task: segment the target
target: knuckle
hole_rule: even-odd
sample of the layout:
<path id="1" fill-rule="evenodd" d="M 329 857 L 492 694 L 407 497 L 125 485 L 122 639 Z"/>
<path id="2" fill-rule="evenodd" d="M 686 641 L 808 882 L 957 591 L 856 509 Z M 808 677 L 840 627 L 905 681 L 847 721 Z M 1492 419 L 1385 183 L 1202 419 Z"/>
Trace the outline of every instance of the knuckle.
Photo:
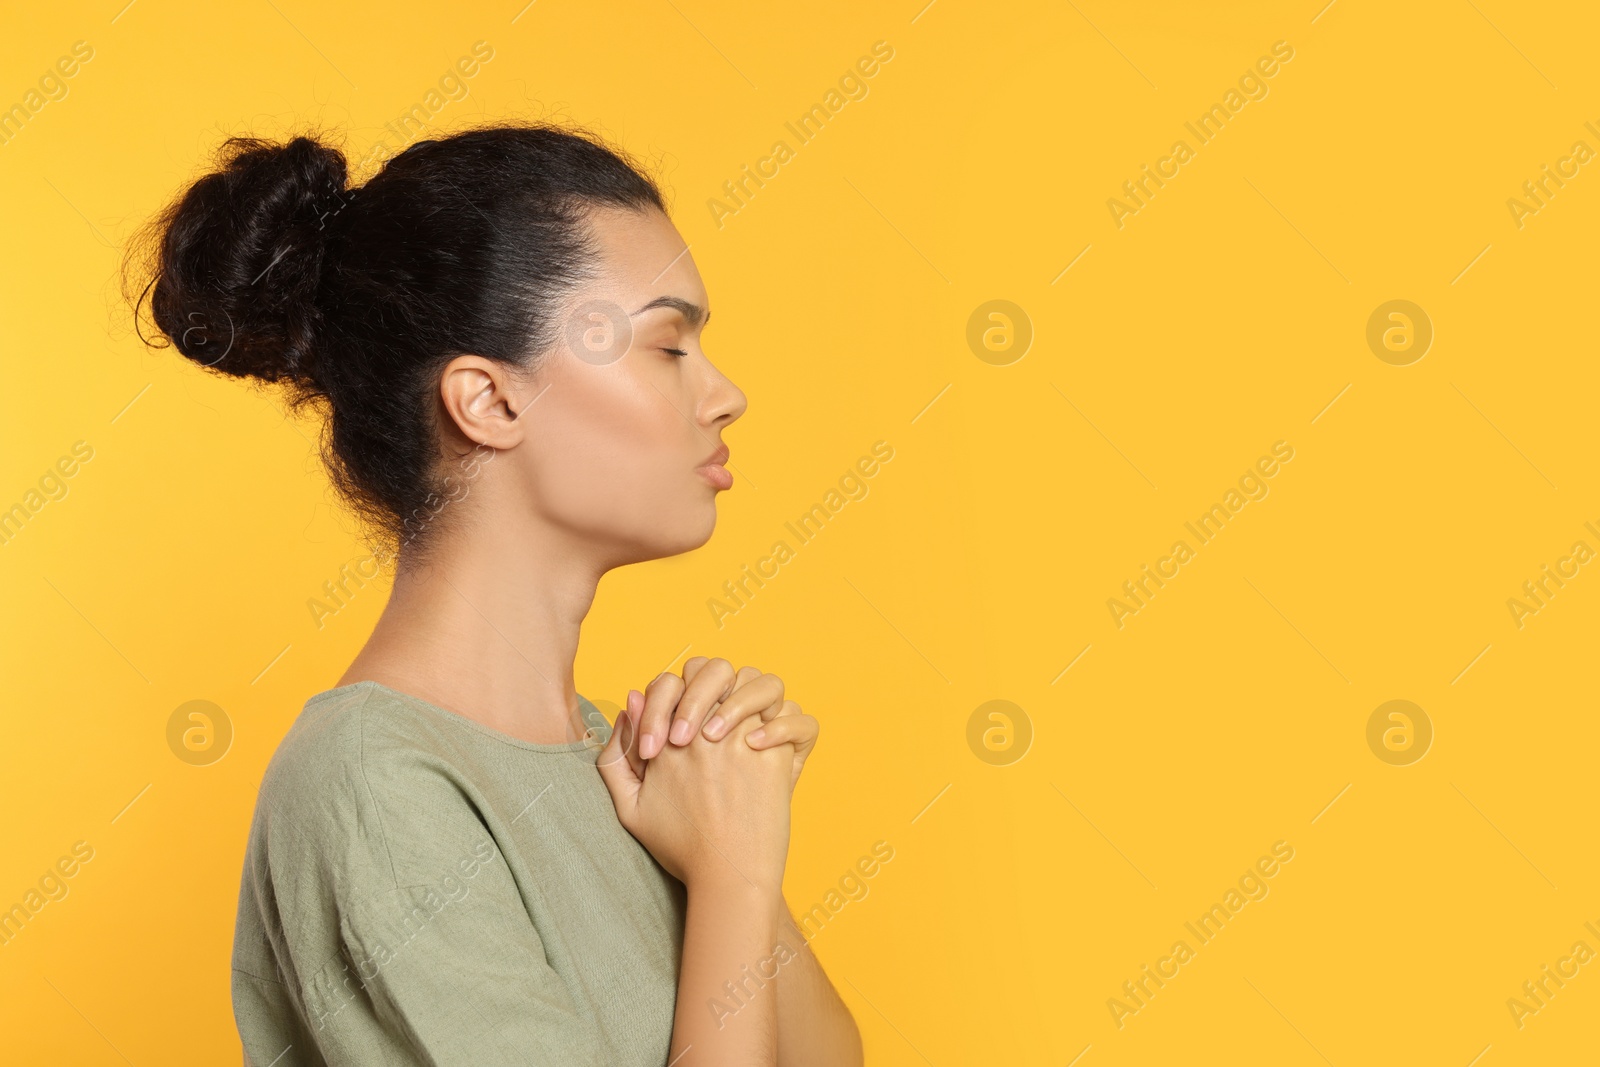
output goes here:
<path id="1" fill-rule="evenodd" d="M 717 701 L 727 700 L 737 686 L 736 672 L 731 662 L 723 657 L 716 657 L 707 665 L 714 679 L 720 680 L 721 688 L 718 692 Z"/>

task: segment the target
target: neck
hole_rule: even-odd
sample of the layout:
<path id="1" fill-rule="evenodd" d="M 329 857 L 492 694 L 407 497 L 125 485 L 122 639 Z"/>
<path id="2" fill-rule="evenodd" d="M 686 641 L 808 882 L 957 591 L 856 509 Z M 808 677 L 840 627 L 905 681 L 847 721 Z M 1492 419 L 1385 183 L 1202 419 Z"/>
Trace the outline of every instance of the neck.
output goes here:
<path id="1" fill-rule="evenodd" d="M 553 531 L 499 530 L 477 526 L 469 536 L 444 537 L 422 564 L 400 559 L 389 601 L 366 645 L 340 680 L 341 685 L 368 680 L 411 695 L 512 736 L 535 743 L 558 743 L 580 739 L 584 726 L 579 716 L 573 671 L 581 627 L 605 569 Z"/>

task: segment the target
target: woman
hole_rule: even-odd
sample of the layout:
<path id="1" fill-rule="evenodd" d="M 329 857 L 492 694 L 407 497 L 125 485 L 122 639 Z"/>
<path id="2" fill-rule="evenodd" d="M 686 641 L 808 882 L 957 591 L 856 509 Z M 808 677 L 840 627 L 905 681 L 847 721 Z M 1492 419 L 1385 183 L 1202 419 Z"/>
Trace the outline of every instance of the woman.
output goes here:
<path id="1" fill-rule="evenodd" d="M 475 1064 L 860 1064 L 856 1025 L 805 943 L 781 895 L 792 789 L 819 732 L 770 673 L 699 656 L 630 695 L 613 728 L 573 686 L 578 633 L 602 574 L 621 565 L 683 553 L 706 542 L 715 524 L 715 494 L 732 486 L 722 433 L 746 408 L 744 395 L 708 361 L 699 341 L 710 307 L 698 272 L 651 179 L 593 137 L 544 125 L 484 127 L 407 148 L 360 188 L 347 188 L 344 156 L 314 139 L 228 141 L 218 170 L 196 181 L 153 225 L 146 291 L 154 324 L 184 356 L 219 373 L 284 385 L 295 404 L 313 404 L 327 417 L 324 456 L 336 487 L 382 531 L 396 567 L 391 598 L 369 640 L 336 686 L 309 699 L 264 775 L 247 849 L 233 953 L 233 1004 L 248 1065 Z"/>

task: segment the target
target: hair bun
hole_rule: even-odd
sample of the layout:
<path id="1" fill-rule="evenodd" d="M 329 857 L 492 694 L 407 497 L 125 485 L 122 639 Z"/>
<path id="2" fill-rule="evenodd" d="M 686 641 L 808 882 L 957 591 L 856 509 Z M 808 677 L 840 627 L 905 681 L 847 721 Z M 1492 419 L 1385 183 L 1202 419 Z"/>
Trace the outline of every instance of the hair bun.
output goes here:
<path id="1" fill-rule="evenodd" d="M 156 220 L 151 313 L 156 325 L 187 358 L 232 376 L 312 385 L 316 379 L 314 355 L 321 318 L 316 298 L 330 224 L 346 200 L 347 165 L 343 153 L 304 135 L 282 144 L 256 138 L 232 137 L 219 150 L 219 169 L 197 180 Z"/>

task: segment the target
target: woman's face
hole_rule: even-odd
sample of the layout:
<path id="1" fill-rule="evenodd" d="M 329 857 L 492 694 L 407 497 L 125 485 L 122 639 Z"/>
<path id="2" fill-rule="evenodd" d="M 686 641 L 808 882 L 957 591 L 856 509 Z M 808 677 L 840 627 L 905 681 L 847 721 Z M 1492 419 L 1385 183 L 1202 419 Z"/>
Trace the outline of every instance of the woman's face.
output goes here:
<path id="1" fill-rule="evenodd" d="M 702 470 L 711 461 L 727 464 L 723 432 L 746 408 L 746 396 L 709 361 L 700 341 L 711 307 L 693 258 L 671 221 L 655 208 L 644 212 L 608 208 L 594 210 L 590 220 L 600 253 L 599 274 L 569 298 L 564 309 L 565 336 L 537 365 L 522 418 L 528 420 L 526 446 L 511 451 L 522 484 L 540 518 L 575 536 L 577 543 L 608 567 L 678 554 L 707 542 L 715 525 L 715 495 L 732 484 L 728 465 Z"/>

